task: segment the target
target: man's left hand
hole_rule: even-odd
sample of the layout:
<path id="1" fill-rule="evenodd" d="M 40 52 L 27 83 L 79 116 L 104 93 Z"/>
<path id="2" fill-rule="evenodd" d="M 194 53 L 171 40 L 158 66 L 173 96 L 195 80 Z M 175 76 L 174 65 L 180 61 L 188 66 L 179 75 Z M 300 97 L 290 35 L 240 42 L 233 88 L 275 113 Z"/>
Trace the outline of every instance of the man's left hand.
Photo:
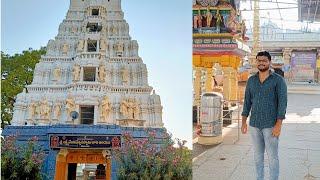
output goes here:
<path id="1" fill-rule="evenodd" d="M 282 120 L 277 120 L 277 121 L 274 127 L 273 126 L 272 134 L 273 136 L 278 137 L 280 136 L 281 130 Z"/>

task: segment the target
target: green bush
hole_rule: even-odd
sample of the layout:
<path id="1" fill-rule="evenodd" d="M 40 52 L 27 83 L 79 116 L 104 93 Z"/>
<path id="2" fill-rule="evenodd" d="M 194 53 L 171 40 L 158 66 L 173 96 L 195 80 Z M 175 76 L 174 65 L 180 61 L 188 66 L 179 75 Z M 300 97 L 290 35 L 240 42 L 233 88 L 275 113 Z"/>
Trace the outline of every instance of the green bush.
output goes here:
<path id="1" fill-rule="evenodd" d="M 174 142 L 171 138 L 167 133 L 162 133 L 162 144 L 155 144 L 156 138 L 156 133 L 157 132 L 153 131 L 149 133 L 149 137 L 141 139 L 135 139 L 128 133 L 124 133 L 123 136 L 124 142 L 122 147 L 114 151 L 117 160 L 118 166 L 118 178 L 121 180 L 148 180 L 152 179 L 157 180 L 164 180 L 168 179 L 175 180 L 185 180 L 192 179 L 192 169 L 191 150 L 190 150 L 184 146 L 186 141 L 182 141 L 176 138 L 178 147 L 174 147 Z"/>
<path id="2" fill-rule="evenodd" d="M 38 138 L 35 136 L 28 140 L 27 144 L 18 145 L 16 141 L 17 137 L 16 135 L 12 135 L 5 138 L 1 148 L 1 175 L 3 179 L 10 180 L 38 180 L 42 179 L 41 169 L 45 156 L 45 154 L 41 148 L 41 146 L 37 144 Z"/>

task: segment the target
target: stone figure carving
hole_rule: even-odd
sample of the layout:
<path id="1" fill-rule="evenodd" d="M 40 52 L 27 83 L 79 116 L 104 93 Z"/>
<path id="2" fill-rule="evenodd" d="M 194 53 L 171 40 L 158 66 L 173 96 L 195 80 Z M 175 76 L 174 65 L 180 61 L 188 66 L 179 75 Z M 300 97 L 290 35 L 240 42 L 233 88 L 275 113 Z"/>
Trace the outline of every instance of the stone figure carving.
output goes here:
<path id="1" fill-rule="evenodd" d="M 215 16 L 216 24 L 215 22 L 216 26 L 216 29 L 218 33 L 220 32 L 220 28 L 223 27 L 224 27 L 224 23 L 222 17 L 219 12 L 219 11 L 218 9 Z"/>
<path id="2" fill-rule="evenodd" d="M 37 113 L 36 110 L 36 104 L 33 102 L 31 102 L 28 107 L 29 119 L 33 119 L 33 118 L 36 114 Z"/>
<path id="3" fill-rule="evenodd" d="M 123 43 L 119 42 L 116 44 L 116 52 L 123 52 Z"/>
<path id="4" fill-rule="evenodd" d="M 127 68 L 123 67 L 121 69 L 121 75 L 123 84 L 126 84 L 128 82 L 129 78 L 129 74 Z"/>
<path id="5" fill-rule="evenodd" d="M 53 71 L 53 80 L 58 80 L 56 81 L 60 80 L 61 76 L 61 69 L 59 68 L 55 68 Z"/>
<path id="6" fill-rule="evenodd" d="M 104 82 L 105 81 L 106 73 L 105 66 L 104 65 L 100 65 L 98 71 L 99 81 Z"/>
<path id="7" fill-rule="evenodd" d="M 106 44 L 105 40 L 100 40 L 100 52 L 105 52 L 106 50 Z"/>
<path id="8" fill-rule="evenodd" d="M 66 100 L 66 105 L 67 117 L 69 117 L 71 112 L 74 111 L 76 106 L 75 103 L 74 99 L 72 97 L 68 97 Z"/>
<path id="9" fill-rule="evenodd" d="M 62 52 L 65 56 L 66 55 L 69 49 L 69 45 L 66 43 L 64 43 L 62 47 Z"/>
<path id="10" fill-rule="evenodd" d="M 72 32 L 75 33 L 77 32 L 78 28 L 75 26 L 72 27 Z"/>
<path id="11" fill-rule="evenodd" d="M 54 106 L 53 110 L 54 112 L 54 118 L 57 119 L 60 117 L 61 113 L 61 104 L 60 103 L 56 103 Z"/>
<path id="12" fill-rule="evenodd" d="M 126 100 L 122 100 L 121 104 L 120 105 L 120 113 L 126 118 L 127 118 L 128 110 L 127 111 L 128 107 L 127 102 Z"/>
<path id="13" fill-rule="evenodd" d="M 200 28 L 202 27 L 202 16 L 200 12 L 200 10 L 197 16 L 198 18 L 197 19 L 197 23 L 198 23 L 197 27 Z"/>
<path id="14" fill-rule="evenodd" d="M 102 121 L 106 121 L 109 115 L 111 108 L 111 102 L 110 104 L 109 99 L 106 95 L 101 102 L 100 105 L 100 118 Z"/>
<path id="15" fill-rule="evenodd" d="M 208 6 L 206 16 L 207 23 L 207 27 L 210 27 L 211 25 L 212 15 Z"/>
<path id="16" fill-rule="evenodd" d="M 84 48 L 84 40 L 79 40 L 78 44 L 77 49 L 78 52 L 82 52 Z"/>
<path id="17" fill-rule="evenodd" d="M 47 100 L 48 99 L 45 99 L 41 101 L 40 104 L 40 114 L 42 118 L 47 119 L 49 118 L 50 110 L 49 104 Z"/>
<path id="18" fill-rule="evenodd" d="M 85 33 L 86 31 L 86 26 L 82 26 L 82 33 Z"/>
<path id="19" fill-rule="evenodd" d="M 241 35 L 243 40 L 245 40 L 246 31 L 246 27 L 245 22 L 243 19 L 240 25 L 241 27 Z"/>
<path id="20" fill-rule="evenodd" d="M 240 30 L 240 25 L 236 18 L 237 18 L 236 13 L 236 11 L 235 10 L 231 10 L 230 15 L 228 20 L 227 25 L 228 28 L 231 33 L 236 33 L 239 28 Z"/>
<path id="21" fill-rule="evenodd" d="M 193 28 L 198 28 L 199 15 L 198 17 L 198 15 L 194 15 L 193 18 Z"/>
<path id="22" fill-rule="evenodd" d="M 73 77 L 73 81 L 79 81 L 80 79 L 80 66 L 78 65 L 74 65 L 72 73 Z"/>
<path id="23" fill-rule="evenodd" d="M 112 35 L 116 35 L 117 33 L 117 29 L 116 25 L 112 25 L 111 28 Z"/>
<path id="24" fill-rule="evenodd" d="M 140 109 L 139 105 L 135 99 L 133 98 L 130 98 L 122 100 L 120 107 L 120 111 L 123 116 L 128 119 L 138 119 L 139 113 L 140 113 Z"/>

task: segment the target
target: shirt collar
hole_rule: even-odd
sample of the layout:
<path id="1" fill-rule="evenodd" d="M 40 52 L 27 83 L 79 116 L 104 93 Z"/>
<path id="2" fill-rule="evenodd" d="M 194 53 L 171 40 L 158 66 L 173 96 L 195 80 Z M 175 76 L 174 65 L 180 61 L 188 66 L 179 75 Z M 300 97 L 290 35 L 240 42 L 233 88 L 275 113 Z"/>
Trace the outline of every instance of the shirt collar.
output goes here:
<path id="1" fill-rule="evenodd" d="M 270 72 L 270 76 L 274 76 L 274 72 L 275 73 L 273 69 L 270 69 L 269 72 Z M 259 77 L 259 70 L 255 75 L 255 76 Z"/>

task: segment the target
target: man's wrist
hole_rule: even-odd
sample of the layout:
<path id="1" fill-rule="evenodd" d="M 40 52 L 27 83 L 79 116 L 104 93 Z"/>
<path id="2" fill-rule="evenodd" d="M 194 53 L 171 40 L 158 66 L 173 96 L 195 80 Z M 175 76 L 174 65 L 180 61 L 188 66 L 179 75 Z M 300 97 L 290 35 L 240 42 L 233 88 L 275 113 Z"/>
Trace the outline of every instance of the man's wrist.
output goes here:
<path id="1" fill-rule="evenodd" d="M 282 119 L 277 119 L 276 124 L 277 125 L 282 125 Z"/>

